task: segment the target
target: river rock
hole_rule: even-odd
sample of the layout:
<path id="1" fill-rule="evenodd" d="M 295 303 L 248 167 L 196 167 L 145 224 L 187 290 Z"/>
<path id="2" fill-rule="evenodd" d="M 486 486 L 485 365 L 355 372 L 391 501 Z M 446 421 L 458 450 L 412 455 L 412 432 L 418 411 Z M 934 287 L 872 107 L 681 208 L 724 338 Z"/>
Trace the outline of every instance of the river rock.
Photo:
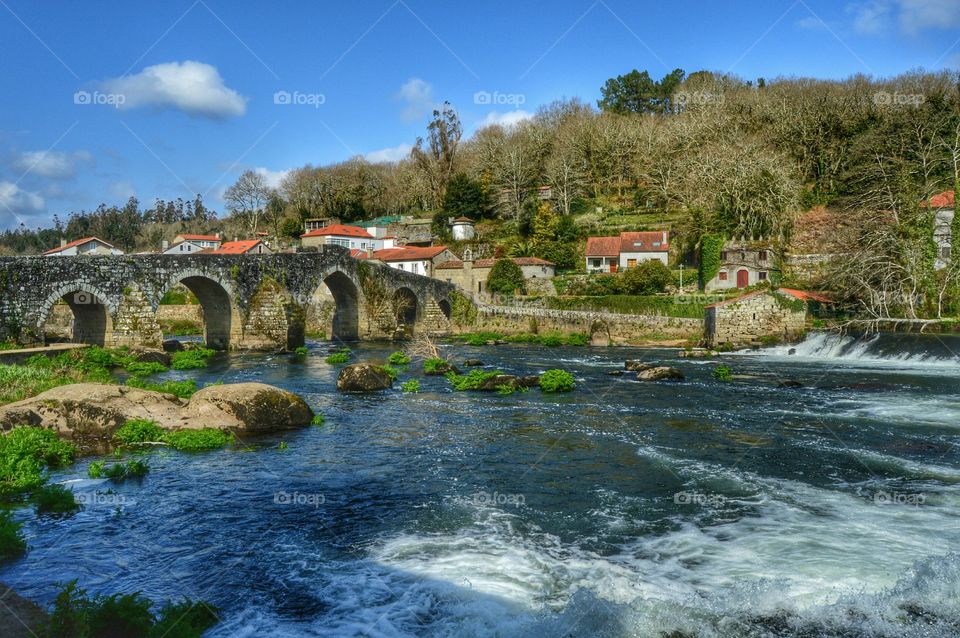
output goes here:
<path id="1" fill-rule="evenodd" d="M 162 342 L 162 348 L 164 351 L 169 353 L 176 352 L 183 350 L 183 344 L 179 340 L 173 339 L 169 339 Z"/>
<path id="2" fill-rule="evenodd" d="M 20 596 L 4 585 L 0 583 L 0 636 L 7 638 L 36 638 L 36 636 L 44 635 L 44 630 L 49 620 L 48 614 L 40 607 L 34 603 Z"/>
<path id="3" fill-rule="evenodd" d="M 481 391 L 497 391 L 499 387 L 505 385 L 513 387 L 517 387 L 521 386 L 519 378 L 513 375 L 501 374 L 490 377 L 483 382 L 482 382 L 477 389 Z"/>
<path id="4" fill-rule="evenodd" d="M 463 362 L 464 367 L 478 367 L 484 365 L 483 361 L 476 359 L 468 359 Z"/>
<path id="5" fill-rule="evenodd" d="M 607 375 L 614 376 L 623 376 L 624 372 L 623 370 L 616 369 L 614 370 L 608 371 Z"/>
<path id="6" fill-rule="evenodd" d="M 337 380 L 337 389 L 342 392 L 366 392 L 384 390 L 392 387 L 393 381 L 383 367 L 367 363 L 358 363 L 349 365 L 342 369 Z"/>
<path id="7" fill-rule="evenodd" d="M 525 375 L 518 378 L 518 384 L 522 387 L 529 388 L 540 387 L 540 375 Z"/>
<path id="8" fill-rule="evenodd" d="M 719 355 L 718 351 L 698 348 L 694 349 L 681 351 L 679 355 L 682 358 L 692 358 L 696 359 L 703 358 L 711 358 Z"/>
<path id="9" fill-rule="evenodd" d="M 134 354 L 136 361 L 146 363 L 158 363 L 167 367 L 171 366 L 171 355 L 167 352 L 163 350 L 159 350 L 149 349 L 151 350 L 138 351 Z"/>
<path id="10" fill-rule="evenodd" d="M 428 376 L 442 376 L 452 372 L 459 375 L 461 372 L 457 367 L 446 361 L 438 365 L 433 370 L 429 371 L 424 370 L 424 374 Z"/>
<path id="11" fill-rule="evenodd" d="M 260 433 L 294 429 L 309 426 L 314 415 L 312 411 L 303 399 L 294 393 L 265 384 L 251 382 L 208 386 L 196 392 L 181 411 L 182 428 L 211 427 L 239 432 Z"/>
<path id="12" fill-rule="evenodd" d="M 627 371 L 638 372 L 655 368 L 653 364 L 648 363 L 638 360 L 626 360 L 625 363 L 625 370 Z"/>
<path id="13" fill-rule="evenodd" d="M 664 366 L 659 366 L 644 370 L 638 373 L 637 380 L 642 381 L 659 381 L 663 380 L 678 381 L 684 380 L 685 377 L 681 371 L 675 368 Z"/>
<path id="14" fill-rule="evenodd" d="M 796 380 L 792 379 L 783 379 L 778 382 L 778 387 L 783 388 L 797 388 L 804 387 L 802 383 Z"/>

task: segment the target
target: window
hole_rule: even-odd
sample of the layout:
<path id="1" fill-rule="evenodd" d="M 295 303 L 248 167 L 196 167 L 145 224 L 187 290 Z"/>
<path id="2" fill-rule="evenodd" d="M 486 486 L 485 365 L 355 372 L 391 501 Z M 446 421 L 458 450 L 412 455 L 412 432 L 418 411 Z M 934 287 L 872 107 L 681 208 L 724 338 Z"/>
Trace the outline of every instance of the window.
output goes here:
<path id="1" fill-rule="evenodd" d="M 602 260 L 600 259 L 593 259 L 592 262 L 593 267 L 598 268 L 602 266 Z"/>
<path id="2" fill-rule="evenodd" d="M 718 276 L 720 281 L 727 281 L 728 279 L 728 273 L 725 271 L 719 271 Z"/>
<path id="3" fill-rule="evenodd" d="M 635 259 L 628 259 L 627 262 L 627 268 L 635 268 L 637 264 L 637 260 Z"/>
<path id="4" fill-rule="evenodd" d="M 766 262 L 768 257 L 767 255 L 767 251 L 766 250 L 762 250 L 760 251 L 759 252 L 759 261 L 764 262 Z"/>
<path id="5" fill-rule="evenodd" d="M 759 281 L 763 281 L 767 280 L 767 275 L 769 274 L 765 271 L 760 271 L 759 274 Z"/>
<path id="6" fill-rule="evenodd" d="M 944 259 L 949 259 L 951 255 L 951 246 L 942 246 L 940 250 L 940 257 Z"/>
<path id="7" fill-rule="evenodd" d="M 634 247 L 641 248 L 642 248 L 644 244 L 643 243 L 642 241 L 637 241 L 639 242 L 634 242 Z"/>
<path id="8" fill-rule="evenodd" d="M 660 247 L 662 242 L 656 241 L 652 243 L 653 248 L 654 247 Z"/>
<path id="9" fill-rule="evenodd" d="M 728 253 L 725 251 L 721 251 L 721 259 L 722 261 L 726 261 L 728 256 Z"/>
<path id="10" fill-rule="evenodd" d="M 482 292 L 483 290 L 483 282 L 478 282 L 478 292 Z"/>

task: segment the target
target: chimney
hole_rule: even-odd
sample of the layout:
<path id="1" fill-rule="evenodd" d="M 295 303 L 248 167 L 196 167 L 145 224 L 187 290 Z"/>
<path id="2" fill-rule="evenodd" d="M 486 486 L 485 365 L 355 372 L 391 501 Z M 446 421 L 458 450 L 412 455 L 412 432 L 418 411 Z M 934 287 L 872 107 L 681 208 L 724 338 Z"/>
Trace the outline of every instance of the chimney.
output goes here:
<path id="1" fill-rule="evenodd" d="M 67 241 L 65 238 L 61 238 L 60 241 L 60 246 L 61 248 L 65 247 L 68 242 Z"/>
<path id="2" fill-rule="evenodd" d="M 166 240 L 162 240 L 161 245 L 161 249 L 162 251 L 166 251 L 169 247 L 169 242 Z"/>
<path id="3" fill-rule="evenodd" d="M 667 242 L 667 231 L 662 231 L 662 244 L 666 244 Z"/>

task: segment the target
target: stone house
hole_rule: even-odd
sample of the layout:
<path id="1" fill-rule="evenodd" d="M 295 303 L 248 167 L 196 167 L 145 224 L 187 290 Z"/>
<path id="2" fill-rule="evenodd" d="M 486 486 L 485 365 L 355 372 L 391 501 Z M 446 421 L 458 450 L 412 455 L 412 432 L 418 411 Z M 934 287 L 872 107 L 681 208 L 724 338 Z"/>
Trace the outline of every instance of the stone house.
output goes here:
<path id="1" fill-rule="evenodd" d="M 719 271 L 705 285 L 705 292 L 738 288 L 744 288 L 776 279 L 779 279 L 780 271 L 778 263 L 778 255 L 772 243 L 761 239 L 757 241 L 742 238 L 725 242 L 721 250 Z"/>
<path id="2" fill-rule="evenodd" d="M 619 236 L 607 237 L 589 237 L 585 253 L 586 271 L 594 273 L 608 272 L 613 273 L 634 267 L 645 261 L 658 260 L 667 266 L 669 258 L 669 231 L 621 232 Z"/>
<path id="3" fill-rule="evenodd" d="M 227 242 L 222 243 L 218 248 L 203 250 L 202 254 L 227 255 L 268 255 L 274 253 L 262 240 L 256 239 L 252 240 L 243 240 Z"/>
<path id="4" fill-rule="evenodd" d="M 923 202 L 922 206 L 935 209 L 934 224 L 934 240 L 937 246 L 937 257 L 935 263 L 935 269 L 943 269 L 950 263 L 952 250 L 952 227 L 955 214 L 955 191 L 947 190 Z"/>
<path id="5" fill-rule="evenodd" d="M 434 277 L 457 285 L 465 291 L 475 296 L 483 297 L 488 294 L 486 288 L 488 276 L 497 259 L 481 259 L 474 261 L 468 249 L 464 255 L 464 260 L 451 260 L 436 266 Z M 556 265 L 549 261 L 534 257 L 510 258 L 514 263 L 518 265 L 523 273 L 528 292 L 537 292 L 549 294 L 556 294 L 551 281 L 556 273 Z"/>
<path id="6" fill-rule="evenodd" d="M 741 347 L 760 343 L 768 339 L 778 341 L 800 338 L 804 333 L 808 307 L 807 303 L 809 299 L 830 301 L 814 293 L 782 289 L 778 290 L 760 290 L 729 300 L 706 306 L 704 317 L 704 335 L 707 346 L 713 348 L 724 346 Z"/>
<path id="7" fill-rule="evenodd" d="M 379 261 L 393 268 L 424 276 L 433 277 L 436 266 L 452 259 L 456 256 L 445 246 L 416 247 L 404 246 L 374 251 L 371 258 Z"/>
<path id="8" fill-rule="evenodd" d="M 69 242 L 65 240 L 61 240 L 61 244 L 58 248 L 51 249 L 43 253 L 44 256 L 89 256 L 122 255 L 123 251 L 115 247 L 111 244 L 96 237 L 88 237 Z"/>
<path id="9" fill-rule="evenodd" d="M 340 219 L 337 217 L 323 217 L 321 218 L 309 218 L 304 220 L 304 233 L 309 233 L 312 231 L 321 229 L 328 226 L 340 224 Z"/>

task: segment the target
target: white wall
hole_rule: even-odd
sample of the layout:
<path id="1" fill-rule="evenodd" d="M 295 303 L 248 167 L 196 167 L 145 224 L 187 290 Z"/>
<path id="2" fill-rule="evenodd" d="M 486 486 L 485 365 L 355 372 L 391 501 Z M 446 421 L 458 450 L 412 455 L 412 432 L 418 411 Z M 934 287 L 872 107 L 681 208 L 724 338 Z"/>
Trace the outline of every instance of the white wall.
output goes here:
<path id="1" fill-rule="evenodd" d="M 665 265 L 668 265 L 668 258 L 669 254 L 667 251 L 659 252 L 648 252 L 621 252 L 619 258 L 619 266 L 621 270 L 626 270 L 630 259 L 635 259 L 638 264 L 644 261 L 659 260 Z"/>

